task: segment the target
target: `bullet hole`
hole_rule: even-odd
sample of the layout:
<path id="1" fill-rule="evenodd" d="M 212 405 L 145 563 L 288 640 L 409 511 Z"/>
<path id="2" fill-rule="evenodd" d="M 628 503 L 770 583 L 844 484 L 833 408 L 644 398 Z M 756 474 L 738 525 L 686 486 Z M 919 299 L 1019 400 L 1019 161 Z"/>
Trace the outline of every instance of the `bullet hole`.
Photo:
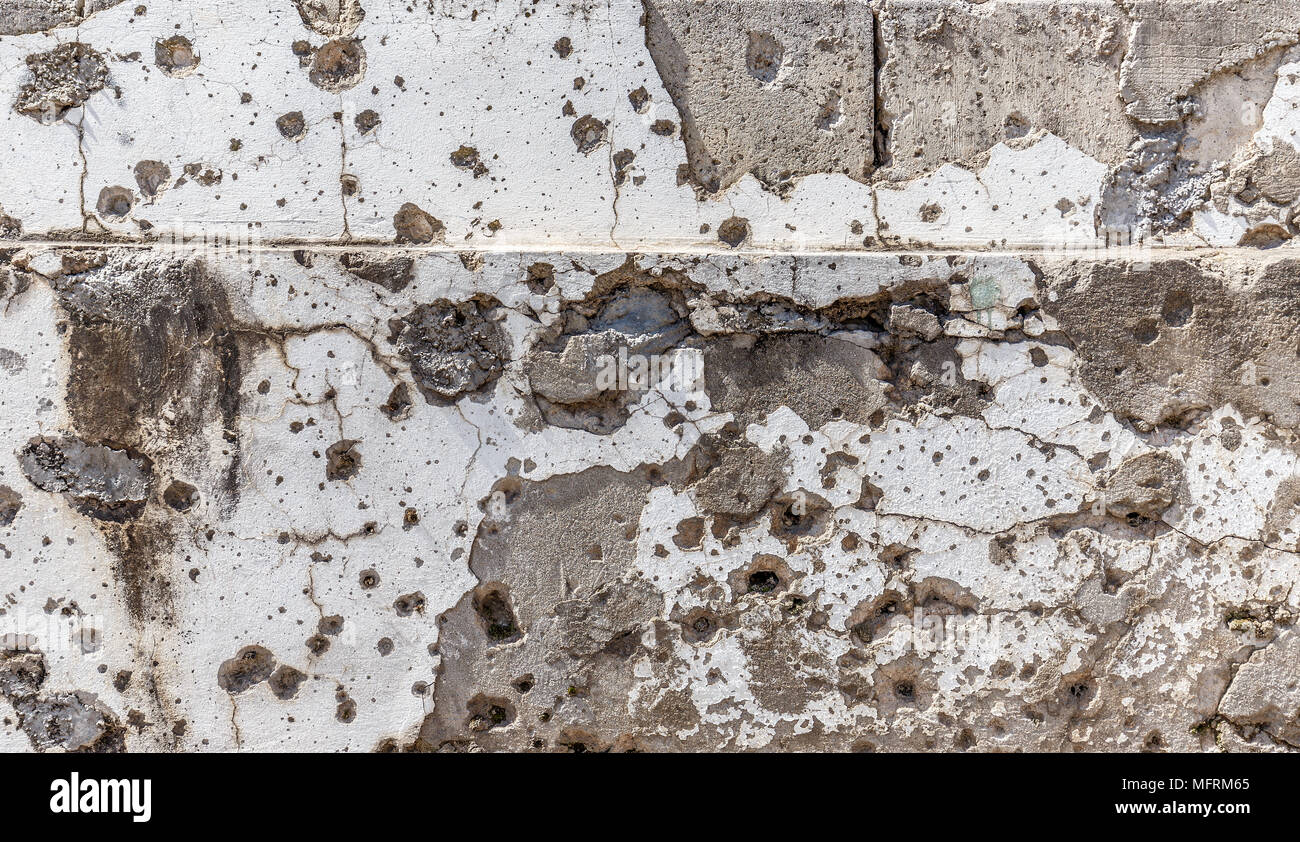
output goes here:
<path id="1" fill-rule="evenodd" d="M 1009 139 L 1017 139 L 1026 136 L 1030 132 L 1032 127 L 1030 121 L 1018 112 L 1013 112 L 1005 118 L 1004 125 L 1005 136 Z"/>
<path id="2" fill-rule="evenodd" d="M 76 108 L 105 87 L 109 74 L 108 65 L 103 55 L 86 45 L 78 42 L 60 45 L 49 51 L 26 56 L 25 61 L 31 78 L 20 88 L 14 107 L 17 112 L 46 125 L 60 121 L 69 110 Z"/>
<path id="3" fill-rule="evenodd" d="M 305 673 L 291 666 L 282 665 L 269 676 L 268 685 L 275 696 L 282 700 L 289 700 L 296 696 L 300 686 L 307 677 Z"/>
<path id="4" fill-rule="evenodd" d="M 317 629 L 318 633 L 331 636 L 337 636 L 342 632 L 345 622 L 343 615 L 325 615 L 318 620 Z"/>
<path id="5" fill-rule="evenodd" d="M 1078 680 L 1068 683 L 1066 690 L 1067 700 L 1080 708 L 1086 707 L 1095 694 L 1095 688 L 1093 684 L 1086 680 Z"/>
<path id="6" fill-rule="evenodd" d="M 793 494 L 783 496 L 773 501 L 773 505 L 769 531 L 773 536 L 791 542 L 820 535 L 830 526 L 830 505 L 824 498 L 801 490 Z"/>
<path id="7" fill-rule="evenodd" d="M 920 220 L 926 223 L 932 223 L 937 221 L 943 214 L 943 208 L 939 205 L 935 203 L 925 203 L 920 206 L 919 211 Z"/>
<path id="8" fill-rule="evenodd" d="M 376 645 L 376 649 L 381 656 L 386 656 L 390 654 L 394 651 L 394 643 L 391 638 L 385 637 L 379 640 Z"/>
<path id="9" fill-rule="evenodd" d="M 220 666 L 218 672 L 218 683 L 220 688 L 233 695 L 241 693 L 269 678 L 275 667 L 275 658 L 269 650 L 259 645 L 250 645 L 240 649 L 234 658 L 224 661 Z"/>
<path id="10" fill-rule="evenodd" d="M 578 151 L 585 155 L 589 153 L 606 141 L 608 133 L 606 126 L 599 120 L 592 115 L 588 114 L 580 118 L 573 123 L 570 133 Z"/>
<path id="11" fill-rule="evenodd" d="M 293 0 L 304 26 L 317 33 L 326 37 L 335 37 L 353 34 L 365 17 L 365 13 L 359 0 Z"/>
<path id="12" fill-rule="evenodd" d="M 354 119 L 354 124 L 356 129 L 360 134 L 365 135 L 370 133 L 379 126 L 382 121 L 378 113 L 372 109 L 365 109 L 356 115 Z"/>
<path id="13" fill-rule="evenodd" d="M 326 472 L 326 479 L 333 481 L 344 481 L 356 476 L 361 467 L 362 461 L 360 452 L 356 449 L 357 441 L 344 439 L 330 445 L 326 452 L 327 459 Z"/>
<path id="14" fill-rule="evenodd" d="M 718 228 L 717 235 L 719 240 L 731 247 L 736 248 L 749 237 L 750 233 L 749 223 L 747 219 L 733 216 L 721 223 Z"/>
<path id="15" fill-rule="evenodd" d="M 299 60 L 300 67 L 305 68 L 311 65 L 311 58 L 316 49 L 307 40 L 296 40 L 291 46 L 292 52 Z"/>
<path id="16" fill-rule="evenodd" d="M 409 416 L 412 406 L 408 386 L 404 383 L 399 383 L 393 388 L 384 404 L 380 405 L 379 409 L 389 420 L 395 422 L 403 420 Z"/>
<path id="17" fill-rule="evenodd" d="M 747 580 L 748 586 L 747 593 L 769 593 L 776 589 L 780 584 L 780 578 L 774 571 L 768 570 L 759 570 L 750 574 Z"/>
<path id="18" fill-rule="evenodd" d="M 1190 297 L 1179 291 L 1172 291 L 1167 294 L 1163 303 L 1161 316 L 1163 321 L 1170 327 L 1183 327 L 1191 320 L 1194 310 L 1194 303 Z"/>
<path id="19" fill-rule="evenodd" d="M 535 677 L 530 673 L 515 680 L 512 686 L 521 694 L 526 694 L 532 690 L 536 682 Z"/>
<path id="20" fill-rule="evenodd" d="M 678 523 L 676 532 L 672 538 L 675 545 L 684 550 L 696 549 L 702 546 L 705 522 L 703 517 L 693 517 L 684 519 Z"/>
<path id="21" fill-rule="evenodd" d="M 635 153 L 628 149 L 624 149 L 615 153 L 612 157 L 612 162 L 614 166 L 614 173 L 613 178 L 616 185 L 622 185 L 626 180 L 628 172 L 635 158 Z"/>
<path id="22" fill-rule="evenodd" d="M 364 590 L 369 590 L 377 587 L 380 583 L 380 577 L 376 570 L 372 568 L 368 568 L 359 574 L 359 585 Z"/>
<path id="23" fill-rule="evenodd" d="M 537 295 L 545 295 L 555 284 L 555 269 L 550 263 L 536 262 L 529 266 L 525 282 L 530 291 Z"/>
<path id="24" fill-rule="evenodd" d="M 404 254 L 391 255 L 387 253 L 366 251 L 368 252 L 348 252 L 341 255 L 340 262 L 347 271 L 354 276 L 375 284 L 391 292 L 398 292 L 406 288 L 415 277 L 415 261 L 412 256 Z"/>
<path id="25" fill-rule="evenodd" d="M 101 218 L 116 221 L 124 220 L 130 213 L 134 204 L 134 194 L 130 189 L 122 186 L 110 186 L 104 188 L 100 191 L 96 205 L 97 213 Z"/>
<path id="26" fill-rule="evenodd" d="M 513 706 L 508 700 L 498 697 L 492 697 L 479 693 L 470 699 L 467 704 L 467 726 L 471 731 L 480 732 L 499 727 L 506 727 L 513 722 L 516 714 Z"/>
<path id="27" fill-rule="evenodd" d="M 178 35 L 155 43 L 155 65 L 167 75 L 176 78 L 187 76 L 195 70 L 199 63 L 200 59 L 189 39 Z"/>
<path id="28" fill-rule="evenodd" d="M 403 516 L 403 529 L 408 530 L 419 524 L 420 519 L 418 513 L 414 508 L 409 507 L 405 509 Z"/>
<path id="29" fill-rule="evenodd" d="M 137 163 L 134 168 L 134 177 L 142 195 L 147 198 L 154 198 L 164 191 L 170 183 L 172 175 L 169 167 L 162 162 L 151 160 L 144 160 Z"/>
<path id="30" fill-rule="evenodd" d="M 519 640 L 522 635 L 509 601 L 508 590 L 503 586 L 482 586 L 475 591 L 473 598 L 473 607 L 489 640 L 495 643 L 509 643 Z"/>
<path id="31" fill-rule="evenodd" d="M 445 236 L 445 225 L 439 220 L 412 203 L 408 202 L 402 205 L 394 216 L 393 225 L 396 232 L 396 243 L 409 242 L 417 244 L 426 244 L 436 241 L 443 241 Z"/>
<path id="32" fill-rule="evenodd" d="M 628 99 L 636 113 L 643 114 L 648 110 L 651 100 L 651 96 L 643 85 L 642 86 L 628 93 Z"/>
<path id="33" fill-rule="evenodd" d="M 657 119 L 650 125 L 650 131 L 654 134 L 663 137 L 670 137 L 676 132 L 677 126 L 672 120 L 664 119 Z"/>
<path id="34" fill-rule="evenodd" d="M 394 601 L 393 606 L 399 617 L 407 617 L 414 613 L 423 613 L 426 605 L 425 597 L 422 592 L 417 591 L 413 593 L 401 595 Z"/>
<path id="35" fill-rule="evenodd" d="M 488 168 L 481 160 L 478 150 L 474 147 L 462 145 L 450 154 L 450 162 L 459 169 L 471 172 L 476 179 L 488 173 Z"/>
<path id="36" fill-rule="evenodd" d="M 327 637 L 321 634 L 314 634 L 304 642 L 312 656 L 321 656 L 329 650 L 331 643 Z"/>
<path id="37" fill-rule="evenodd" d="M 354 700 L 341 691 L 336 696 L 337 703 L 336 712 L 336 720 L 344 724 L 350 724 L 355 720 L 357 713 L 357 706 Z"/>
<path id="38" fill-rule="evenodd" d="M 0 528 L 7 527 L 13 523 L 22 507 L 22 498 L 20 494 L 8 486 L 0 483 Z"/>
<path id="39" fill-rule="evenodd" d="M 311 83 L 324 90 L 335 93 L 350 89 L 358 84 L 364 76 L 366 69 L 365 51 L 358 39 L 333 39 L 316 51 L 313 57 L 308 77 Z"/>
<path id="40" fill-rule="evenodd" d="M 495 382 L 503 372 L 510 342 L 500 325 L 488 315 L 496 300 L 475 299 L 458 303 L 442 300 L 420 306 L 402 319 L 390 321 L 390 340 L 409 364 L 417 387 L 429 404 L 442 405 L 457 400 L 464 394 L 478 391 Z"/>
<path id="41" fill-rule="evenodd" d="M 705 643 L 712 639 L 721 627 L 718 618 L 706 608 L 698 607 L 689 612 L 682 621 L 682 634 L 685 641 L 692 644 Z"/>
<path id="42" fill-rule="evenodd" d="M 199 501 L 200 496 L 196 487 L 188 483 L 178 480 L 174 480 L 168 485 L 163 494 L 164 503 L 178 512 L 187 512 Z"/>
<path id="43" fill-rule="evenodd" d="M 900 570 L 906 567 L 911 556 L 916 554 L 919 550 L 897 543 L 891 543 L 881 550 L 879 557 L 880 563 L 888 568 Z"/>
<path id="44" fill-rule="evenodd" d="M 276 121 L 277 129 L 284 138 L 295 141 L 301 141 L 307 135 L 307 126 L 303 113 L 299 111 L 293 111 L 280 116 Z"/>
<path id="45" fill-rule="evenodd" d="M 1148 345 L 1154 343 L 1159 337 L 1159 327 L 1154 319 L 1142 319 L 1134 326 L 1133 333 L 1134 339 L 1143 344 Z"/>
<path id="46" fill-rule="evenodd" d="M 1043 349 L 1035 347 L 1030 349 L 1030 359 L 1032 364 L 1036 367 L 1042 367 L 1048 364 L 1048 358 L 1046 353 Z"/>
<path id="47" fill-rule="evenodd" d="M 113 687 L 120 693 L 125 692 L 130 683 L 132 672 L 128 670 L 119 670 L 113 680 Z"/>
<path id="48" fill-rule="evenodd" d="M 560 38 L 554 43 L 553 48 L 556 54 L 562 59 L 567 59 L 572 52 L 572 43 L 569 37 L 565 36 Z"/>
<path id="49" fill-rule="evenodd" d="M 905 701 L 910 701 L 914 699 L 915 695 L 915 686 L 913 682 L 908 680 L 900 680 L 894 684 L 893 689 L 895 696 L 899 699 Z"/>
<path id="50" fill-rule="evenodd" d="M 771 33 L 759 32 L 750 32 L 746 56 L 746 65 L 748 73 L 763 84 L 771 84 L 777 77 L 784 57 L 784 47 Z"/>

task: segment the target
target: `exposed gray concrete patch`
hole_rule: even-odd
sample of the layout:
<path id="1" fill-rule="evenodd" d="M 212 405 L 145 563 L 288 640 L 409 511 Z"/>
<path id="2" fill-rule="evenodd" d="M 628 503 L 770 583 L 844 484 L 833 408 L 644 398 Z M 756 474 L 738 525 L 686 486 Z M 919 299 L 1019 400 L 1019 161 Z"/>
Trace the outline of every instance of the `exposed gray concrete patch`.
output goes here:
<path id="1" fill-rule="evenodd" d="M 1247 415 L 1260 414 L 1282 427 L 1293 428 L 1300 422 L 1300 371 L 1297 367 L 1292 326 L 1300 313 L 1295 312 L 1292 263 L 1279 261 L 1261 269 L 1231 267 L 1226 271 L 1200 267 L 1193 262 L 1173 261 L 1145 267 L 1131 267 L 1120 264 L 1079 264 L 1054 279 L 1047 309 L 1059 319 L 1063 330 L 1074 339 L 1082 364 L 1080 375 L 1107 408 L 1147 429 L 1160 424 L 1185 425 L 1224 402 L 1231 402 Z"/>
<path id="2" fill-rule="evenodd" d="M 41 32 L 80 23 L 86 18 L 102 10 L 116 5 L 123 0 L 7 0 L 0 8 L 0 36 L 17 35 Z"/>
<path id="3" fill-rule="evenodd" d="M 1128 114 L 1140 123 L 1167 124 L 1179 121 L 1190 112 L 1185 99 L 1216 72 L 1236 68 L 1280 48 L 1300 43 L 1300 10 L 1286 0 L 1240 0 L 1227 9 L 1214 0 L 1123 0 L 1123 6 L 1134 21 L 1129 48 L 1124 60 L 1122 92 Z"/>
<path id="4" fill-rule="evenodd" d="M 79 507 L 94 517 L 110 520 L 124 520 L 139 516 L 153 486 L 152 467 L 147 459 L 103 445 L 90 444 L 76 437 L 53 438 L 34 438 L 18 456 L 24 472 L 33 485 L 47 492 L 65 494 Z"/>
<path id="5" fill-rule="evenodd" d="M 46 52 L 26 56 L 29 78 L 19 91 L 13 107 L 17 112 L 43 123 L 52 123 L 62 119 L 69 109 L 78 107 L 107 84 L 109 72 L 107 62 L 101 53 L 86 44 L 75 42 L 60 45 Z"/>
<path id="6" fill-rule="evenodd" d="M 784 191 L 792 179 L 811 173 L 841 173 L 862 181 L 870 171 L 873 155 L 873 22 L 869 5 L 860 1 L 770 3 L 739 0 L 704 4 L 681 0 L 645 0 L 646 44 L 680 115 L 693 179 L 704 190 L 717 193 L 751 172 L 767 187 Z"/>
<path id="7" fill-rule="evenodd" d="M 1127 46 L 1127 21 L 1120 6 L 1109 0 L 1085 2 L 1036 2 L 952 3 L 945 0 L 890 0 L 880 5 L 882 55 L 877 110 L 886 153 L 880 176 L 907 180 L 949 162 L 976 164 L 998 143 L 1019 144 L 1031 141 L 1036 133 L 1052 132 L 1102 162 L 1118 164 L 1135 134 L 1118 99 L 1119 69 Z M 1075 107 L 1081 100 L 1090 103 L 1086 110 Z"/>

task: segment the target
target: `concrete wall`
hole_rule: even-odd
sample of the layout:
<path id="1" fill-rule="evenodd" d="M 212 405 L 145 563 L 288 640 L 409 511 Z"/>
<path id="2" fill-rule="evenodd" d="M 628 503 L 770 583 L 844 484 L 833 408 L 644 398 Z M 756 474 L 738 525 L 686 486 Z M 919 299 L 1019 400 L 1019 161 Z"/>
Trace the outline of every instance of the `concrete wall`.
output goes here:
<path id="1" fill-rule="evenodd" d="M 569 0 L 231 0 L 225 3 L 0 0 L 0 750 L 1287 750 L 1300 744 L 1295 585 L 1300 568 L 1300 263 L 1294 259 L 1300 189 L 1300 4 L 1294 0 Z"/>

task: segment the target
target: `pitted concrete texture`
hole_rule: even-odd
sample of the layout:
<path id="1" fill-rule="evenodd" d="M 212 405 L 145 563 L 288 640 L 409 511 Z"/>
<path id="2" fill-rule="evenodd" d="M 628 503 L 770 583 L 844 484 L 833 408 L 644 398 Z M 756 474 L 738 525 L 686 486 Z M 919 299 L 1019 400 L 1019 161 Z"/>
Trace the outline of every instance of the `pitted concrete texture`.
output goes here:
<path id="1" fill-rule="evenodd" d="M 1300 565 L 1300 179 L 1300 4 L 1286 0 L 1221 3 L 1150 0 L 621 0 L 535 3 L 236 0 L 220 5 L 0 0 L 0 749 L 14 751 L 1290 751 L 1300 747 L 1300 695 L 1294 678 Z"/>

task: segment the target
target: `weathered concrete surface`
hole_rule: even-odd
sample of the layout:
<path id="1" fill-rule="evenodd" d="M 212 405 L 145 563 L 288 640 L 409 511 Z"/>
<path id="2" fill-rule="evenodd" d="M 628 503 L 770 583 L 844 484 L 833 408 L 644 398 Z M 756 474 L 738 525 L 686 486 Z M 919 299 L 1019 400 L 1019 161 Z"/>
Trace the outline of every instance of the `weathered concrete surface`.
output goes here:
<path id="1" fill-rule="evenodd" d="M 1294 662 L 1300 547 L 1300 266 L 1294 246 L 1300 200 L 1300 27 L 1294 3 L 1245 0 L 1229 4 L 1067 0 L 536 3 L 230 2 L 215 10 L 173 0 L 145 3 L 0 2 L 0 409 L 0 749 L 14 751 L 896 750 L 1289 751 L 1300 745 Z"/>

